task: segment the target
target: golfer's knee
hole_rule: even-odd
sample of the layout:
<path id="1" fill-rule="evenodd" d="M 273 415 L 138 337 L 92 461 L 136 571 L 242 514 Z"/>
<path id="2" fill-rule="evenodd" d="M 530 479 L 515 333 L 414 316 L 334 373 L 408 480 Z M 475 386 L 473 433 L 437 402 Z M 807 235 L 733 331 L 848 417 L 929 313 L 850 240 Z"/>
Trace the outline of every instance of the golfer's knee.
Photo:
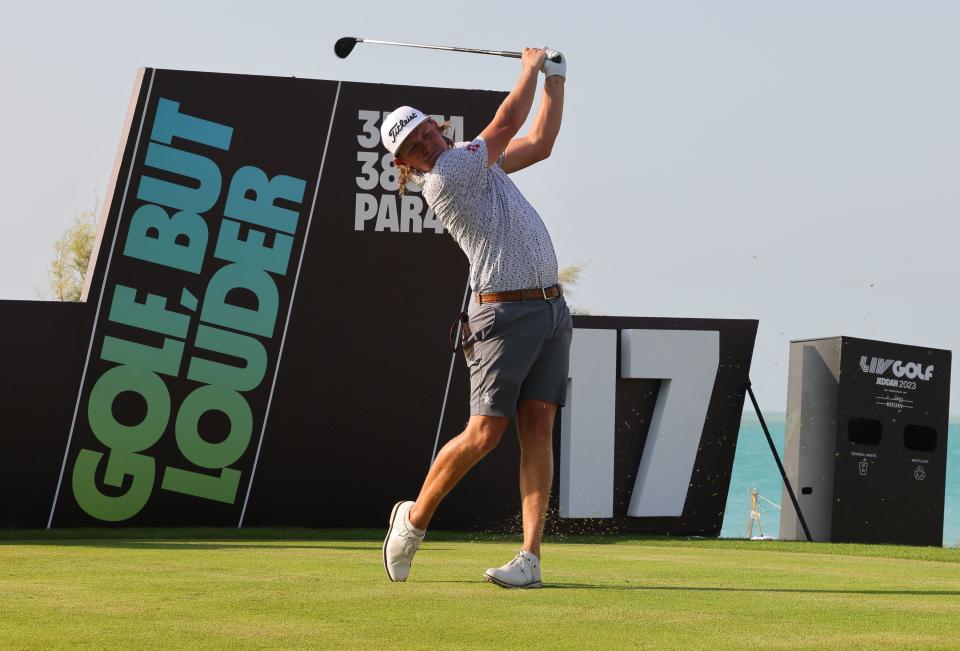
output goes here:
<path id="1" fill-rule="evenodd" d="M 469 423 L 466 432 L 470 445 L 476 449 L 478 453 L 485 455 L 497 447 L 506 428 L 507 419 L 499 417 L 473 417 Z"/>
<path id="2" fill-rule="evenodd" d="M 541 427 L 524 429 L 518 427 L 519 441 L 521 450 L 528 451 L 532 451 L 550 449 L 552 446 L 553 433 L 552 428 Z"/>
<path id="3" fill-rule="evenodd" d="M 518 413 L 518 431 L 520 442 L 522 447 L 548 445 L 552 442 L 555 411 L 555 406 L 537 401 L 532 401 L 523 405 Z"/>

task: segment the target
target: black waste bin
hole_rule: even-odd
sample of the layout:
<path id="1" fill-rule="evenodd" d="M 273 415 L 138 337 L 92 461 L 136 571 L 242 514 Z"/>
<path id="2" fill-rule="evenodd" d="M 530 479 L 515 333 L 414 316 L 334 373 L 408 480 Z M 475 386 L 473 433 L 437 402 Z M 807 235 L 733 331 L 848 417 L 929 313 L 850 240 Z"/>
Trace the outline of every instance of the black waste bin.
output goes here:
<path id="1" fill-rule="evenodd" d="M 791 341 L 784 466 L 814 539 L 821 541 L 942 545 L 947 447 L 951 351 L 845 337 Z M 806 539 L 784 488 L 780 535 L 784 539 Z"/>

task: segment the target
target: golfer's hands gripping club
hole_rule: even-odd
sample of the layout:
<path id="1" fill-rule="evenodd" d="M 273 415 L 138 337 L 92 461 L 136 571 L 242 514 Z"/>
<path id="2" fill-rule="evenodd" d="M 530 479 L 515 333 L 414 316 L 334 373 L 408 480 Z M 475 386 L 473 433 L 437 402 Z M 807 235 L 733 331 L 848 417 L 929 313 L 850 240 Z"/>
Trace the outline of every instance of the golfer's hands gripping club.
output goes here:
<path id="1" fill-rule="evenodd" d="M 535 73 L 543 68 L 546 54 L 545 50 L 541 48 L 524 48 L 521 57 L 521 61 L 524 69 Z"/>
<path id="2" fill-rule="evenodd" d="M 546 79 L 555 76 L 566 78 L 566 59 L 559 51 L 549 48 L 544 48 L 545 57 L 541 69 Z M 555 61 L 558 57 L 560 61 Z"/>

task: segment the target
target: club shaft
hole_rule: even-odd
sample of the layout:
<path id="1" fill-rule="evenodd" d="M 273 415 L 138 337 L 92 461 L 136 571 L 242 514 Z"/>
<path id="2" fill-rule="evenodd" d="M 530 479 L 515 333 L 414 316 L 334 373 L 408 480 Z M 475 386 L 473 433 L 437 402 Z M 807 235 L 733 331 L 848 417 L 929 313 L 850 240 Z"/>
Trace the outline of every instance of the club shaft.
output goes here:
<path id="1" fill-rule="evenodd" d="M 492 55 L 514 58 L 521 58 L 521 53 L 512 51 L 501 51 L 458 47 L 394 42 L 370 39 L 361 39 L 357 38 L 358 42 L 408 47 L 462 52 Z"/>

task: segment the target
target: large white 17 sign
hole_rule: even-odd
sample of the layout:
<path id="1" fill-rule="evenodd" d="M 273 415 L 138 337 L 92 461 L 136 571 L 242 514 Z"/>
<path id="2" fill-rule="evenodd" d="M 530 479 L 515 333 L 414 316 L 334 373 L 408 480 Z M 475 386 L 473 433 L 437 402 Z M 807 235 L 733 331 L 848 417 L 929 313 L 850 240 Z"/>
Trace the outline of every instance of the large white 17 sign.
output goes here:
<path id="1" fill-rule="evenodd" d="M 621 378 L 660 379 L 661 384 L 637 474 L 627 515 L 634 517 L 679 517 L 682 513 L 719 366 L 719 332 L 702 330 L 635 330 L 621 330 Z M 616 383 L 616 330 L 576 329 L 571 350 L 570 384 L 567 405 L 561 418 L 560 515 L 569 518 L 613 518 L 613 487 Z"/>

